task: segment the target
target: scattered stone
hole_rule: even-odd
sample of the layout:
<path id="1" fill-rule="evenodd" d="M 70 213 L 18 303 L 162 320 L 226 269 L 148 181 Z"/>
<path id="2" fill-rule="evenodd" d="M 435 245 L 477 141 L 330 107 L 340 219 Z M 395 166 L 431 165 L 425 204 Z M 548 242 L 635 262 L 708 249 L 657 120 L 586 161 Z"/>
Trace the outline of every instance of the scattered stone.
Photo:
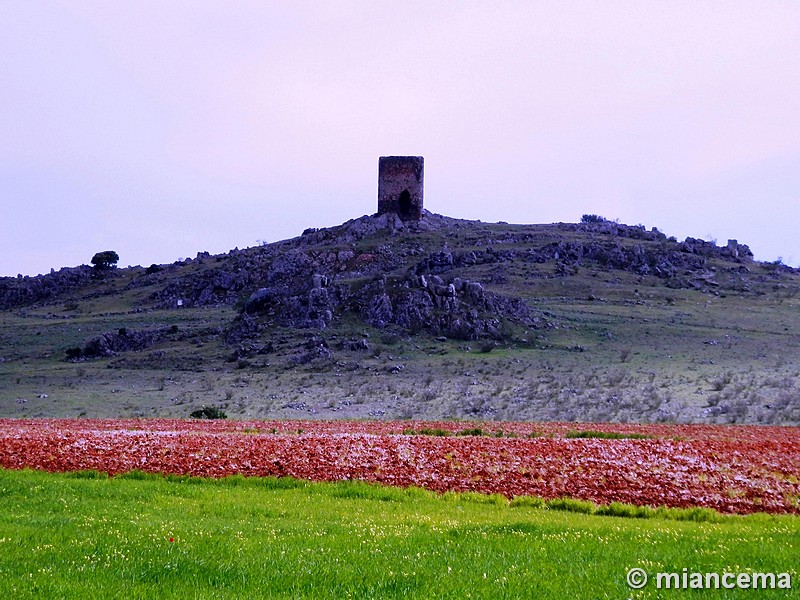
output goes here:
<path id="1" fill-rule="evenodd" d="M 290 360 L 293 364 L 300 365 L 311 363 L 313 361 L 324 361 L 333 359 L 333 354 L 324 338 L 313 336 L 303 345 L 304 351 L 292 356 Z"/>
<path id="2" fill-rule="evenodd" d="M 365 339 L 358 340 L 343 340 L 339 343 L 342 350 L 355 351 L 367 351 L 371 348 L 369 342 Z"/>

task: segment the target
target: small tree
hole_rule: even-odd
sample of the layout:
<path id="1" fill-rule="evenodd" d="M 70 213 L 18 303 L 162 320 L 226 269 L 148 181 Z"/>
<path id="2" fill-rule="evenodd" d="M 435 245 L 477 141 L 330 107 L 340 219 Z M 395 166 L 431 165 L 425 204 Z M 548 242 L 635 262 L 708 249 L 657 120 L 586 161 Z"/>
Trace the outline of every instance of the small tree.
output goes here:
<path id="1" fill-rule="evenodd" d="M 94 255 L 91 261 L 95 268 L 99 270 L 114 268 L 119 260 L 118 254 L 112 250 L 106 250 L 108 251 L 99 252 Z"/>
<path id="2" fill-rule="evenodd" d="M 225 412 L 218 408 L 213 406 L 205 406 L 200 409 L 195 410 L 190 413 L 190 418 L 201 419 L 227 419 L 227 416 Z"/>

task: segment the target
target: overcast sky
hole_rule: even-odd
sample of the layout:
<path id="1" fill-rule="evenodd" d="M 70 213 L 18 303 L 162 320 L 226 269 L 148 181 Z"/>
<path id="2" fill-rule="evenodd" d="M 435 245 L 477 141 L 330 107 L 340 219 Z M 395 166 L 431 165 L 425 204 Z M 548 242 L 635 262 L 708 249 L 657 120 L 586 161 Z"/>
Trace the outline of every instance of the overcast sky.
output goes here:
<path id="1" fill-rule="evenodd" d="M 120 254 L 120 266 L 171 262 L 204 251 L 216 253 L 296 236 L 307 227 L 331 226 L 376 211 L 377 163 L 380 155 L 424 155 L 426 209 L 459 218 L 522 223 L 577 222 L 585 212 L 660 229 L 669 235 L 747 242 L 759 259 L 800 263 L 800 6 L 798 1 L 573 1 L 509 2 L 253 1 L 99 1 L 1 0 L 0 9 L 0 275 L 33 274 L 89 262 L 95 252 L 111 248 Z"/>

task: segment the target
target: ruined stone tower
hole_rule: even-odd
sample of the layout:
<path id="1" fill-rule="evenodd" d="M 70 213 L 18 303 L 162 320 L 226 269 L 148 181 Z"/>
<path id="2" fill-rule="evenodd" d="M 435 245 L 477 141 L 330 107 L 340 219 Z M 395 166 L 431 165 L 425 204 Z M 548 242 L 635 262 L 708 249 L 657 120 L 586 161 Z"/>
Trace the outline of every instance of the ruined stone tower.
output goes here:
<path id="1" fill-rule="evenodd" d="M 418 220 L 422 218 L 423 202 L 423 176 L 424 158 L 417 156 L 386 156 L 379 158 L 378 193 L 378 214 L 394 212 L 403 220 Z"/>

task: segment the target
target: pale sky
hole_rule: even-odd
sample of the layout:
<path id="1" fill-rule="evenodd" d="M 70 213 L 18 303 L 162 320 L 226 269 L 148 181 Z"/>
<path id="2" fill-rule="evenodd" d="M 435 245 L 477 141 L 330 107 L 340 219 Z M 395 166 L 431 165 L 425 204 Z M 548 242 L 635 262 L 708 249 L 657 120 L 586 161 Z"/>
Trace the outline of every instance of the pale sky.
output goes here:
<path id="1" fill-rule="evenodd" d="M 260 1 L 159 1 L 0 0 L 0 275 L 33 274 L 89 262 L 95 252 L 112 248 L 120 254 L 120 266 L 171 262 L 204 251 L 216 253 L 296 236 L 308 227 L 330 226 L 376 211 L 377 163 L 380 155 L 424 155 L 426 209 L 453 217 L 517 223 L 577 222 L 585 212 L 660 229 L 669 235 L 747 242 L 760 260 L 800 261 L 800 1 L 542 1 L 538 2 Z"/>

